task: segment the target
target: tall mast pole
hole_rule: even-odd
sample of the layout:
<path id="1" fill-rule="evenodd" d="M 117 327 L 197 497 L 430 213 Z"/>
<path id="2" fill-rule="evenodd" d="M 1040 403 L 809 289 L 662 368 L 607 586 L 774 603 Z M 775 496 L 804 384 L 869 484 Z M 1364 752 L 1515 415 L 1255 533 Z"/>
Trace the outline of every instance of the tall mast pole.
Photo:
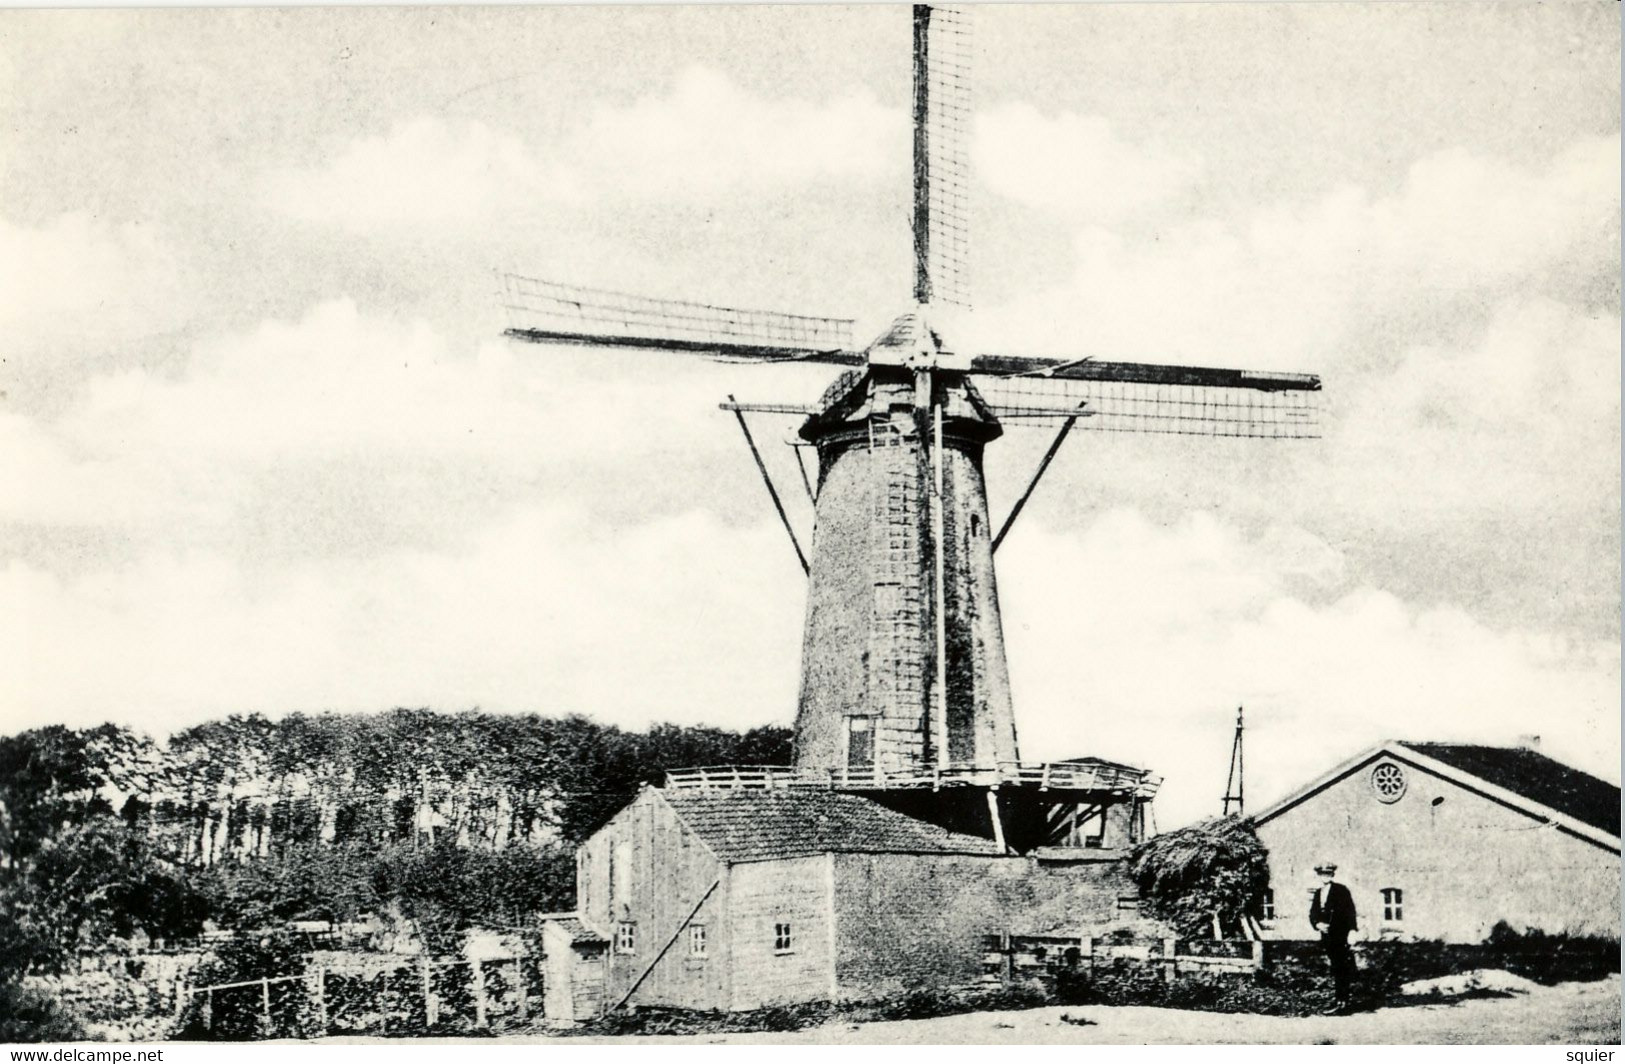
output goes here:
<path id="1" fill-rule="evenodd" d="M 913 161 L 914 207 L 913 227 L 915 262 L 915 303 L 925 305 L 931 301 L 932 285 L 928 264 L 929 254 L 930 200 L 928 119 L 929 115 L 929 32 L 931 9 L 928 5 L 913 5 L 913 12 Z"/>
<path id="2" fill-rule="evenodd" d="M 1243 707 L 1238 707 L 1231 756 L 1230 769 L 1223 801 L 1223 815 L 1230 815 L 1232 801 L 1235 806 L 1237 816 L 1244 815 L 1244 774 L 1243 751 Z"/>

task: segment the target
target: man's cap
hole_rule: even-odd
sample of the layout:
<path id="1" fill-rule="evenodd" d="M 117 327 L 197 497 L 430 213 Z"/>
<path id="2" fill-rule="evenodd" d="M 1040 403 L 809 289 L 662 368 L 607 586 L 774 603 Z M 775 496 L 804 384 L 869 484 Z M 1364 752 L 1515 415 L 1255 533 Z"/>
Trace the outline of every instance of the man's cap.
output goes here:
<path id="1" fill-rule="evenodd" d="M 1338 867 L 1334 862 L 1323 862 L 1315 867 L 1316 874 L 1335 874 Z"/>

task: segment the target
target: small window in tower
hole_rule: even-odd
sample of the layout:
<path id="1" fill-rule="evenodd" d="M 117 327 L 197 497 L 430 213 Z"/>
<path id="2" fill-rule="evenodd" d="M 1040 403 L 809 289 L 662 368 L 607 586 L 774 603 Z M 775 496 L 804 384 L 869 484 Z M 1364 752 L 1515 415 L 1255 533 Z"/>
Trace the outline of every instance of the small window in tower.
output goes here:
<path id="1" fill-rule="evenodd" d="M 793 952 L 793 943 L 790 924 L 786 922 L 775 923 L 774 949 L 776 954 L 785 954 Z"/>
<path id="2" fill-rule="evenodd" d="M 1403 920 L 1403 892 L 1401 888 L 1390 887 L 1381 889 L 1383 909 L 1383 921 L 1388 922 L 1398 922 Z"/>
<path id="3" fill-rule="evenodd" d="M 847 718 L 847 768 L 870 768 L 874 762 L 874 721 L 872 717 L 864 716 L 852 716 Z"/>
<path id="4" fill-rule="evenodd" d="M 974 537 L 980 534 L 981 527 L 980 518 L 977 514 L 970 515 L 970 526 L 971 536 Z"/>
<path id="5" fill-rule="evenodd" d="M 689 956 L 694 957 L 706 957 L 707 938 L 705 924 L 691 924 L 689 930 Z"/>
<path id="6" fill-rule="evenodd" d="M 617 953 L 629 955 L 636 953 L 636 924 L 632 922 L 620 922 L 617 927 L 615 943 Z"/>

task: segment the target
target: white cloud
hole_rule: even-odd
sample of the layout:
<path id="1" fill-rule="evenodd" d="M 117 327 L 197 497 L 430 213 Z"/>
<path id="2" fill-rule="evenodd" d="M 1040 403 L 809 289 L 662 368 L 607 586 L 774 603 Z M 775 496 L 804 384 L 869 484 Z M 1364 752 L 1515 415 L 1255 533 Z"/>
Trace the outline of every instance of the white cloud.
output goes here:
<path id="1" fill-rule="evenodd" d="M 1000 582 L 1025 757 L 1038 758 L 1093 753 L 1147 764 L 1168 777 L 1158 812 L 1164 827 L 1218 811 L 1235 707 L 1244 703 L 1249 714 L 1248 794 L 1261 802 L 1309 779 L 1382 737 L 1510 743 L 1524 733 L 1542 733 L 1548 750 L 1596 773 L 1617 779 L 1619 651 L 1612 643 L 1571 643 L 1533 631 L 1491 629 L 1459 608 L 1420 608 L 1378 588 L 1347 584 L 1339 574 L 1336 551 L 1303 529 L 1279 529 L 1253 540 L 1209 515 L 1191 515 L 1173 527 L 1155 527 L 1134 511 L 1118 509 L 1073 535 L 1030 527 L 1021 551 L 1005 559 Z"/>
<path id="2" fill-rule="evenodd" d="M 1521 289 L 1545 290 L 1549 271 L 1564 269 L 1586 276 L 1616 270 L 1619 226 L 1619 139 L 1614 135 L 1581 141 L 1545 164 L 1531 169 L 1454 150 L 1427 157 L 1411 167 L 1402 188 L 1386 197 L 1343 186 L 1315 203 L 1272 205 L 1238 221 L 1177 218 L 1132 236 L 1096 223 L 1076 232 L 1074 275 L 1062 284 L 980 314 L 977 330 L 1002 346 L 1181 362 L 1224 360 L 1263 367 L 1327 368 L 1370 344 L 1371 326 L 1400 314 L 1448 324 L 1459 300 L 1490 301 Z"/>
<path id="3" fill-rule="evenodd" d="M 295 218 L 359 229 L 417 224 L 464 224 L 535 209 L 538 204 L 585 204 L 620 199 L 706 198 L 741 188 L 768 188 L 904 174 L 906 139 L 902 114 L 883 108 L 869 93 L 853 93 L 823 103 L 800 99 L 770 100 L 750 93 L 716 71 L 693 66 L 680 73 L 666 94 L 621 106 L 598 104 L 577 127 L 536 144 L 476 121 L 455 126 L 432 116 L 399 122 L 385 135 L 360 138 L 322 162 L 275 171 L 267 180 L 266 198 L 271 207 Z"/>
<path id="4" fill-rule="evenodd" d="M 520 140 L 475 121 L 454 129 L 438 118 L 419 118 L 396 123 L 387 135 L 360 138 L 322 164 L 278 170 L 268 181 L 266 196 L 271 206 L 294 218 L 355 228 L 397 225 L 471 222 L 485 219 L 506 204 L 527 199 L 573 200 L 583 192 L 564 169 L 537 159 Z"/>
<path id="5" fill-rule="evenodd" d="M 21 226 L 0 217 L 0 325 L 7 337 L 0 378 L 27 370 L 54 373 L 59 364 L 125 346 L 142 338 L 174 328 L 188 314 L 190 292 L 183 265 L 154 226 L 138 224 L 110 225 L 85 211 L 63 213 L 40 227 Z"/>
<path id="6" fill-rule="evenodd" d="M 976 116 L 971 151 L 976 171 L 991 191 L 1027 205 L 1051 211 L 1070 222 L 1120 220 L 1154 207 L 1160 208 L 1192 189 L 1202 171 L 1201 160 L 1195 156 L 1125 142 L 1105 118 L 1066 113 L 1049 117 L 1027 103 L 1007 103 L 982 111 Z"/>
<path id="7" fill-rule="evenodd" d="M 343 298 L 317 305 L 296 321 L 266 321 L 255 329 L 201 340 L 177 373 L 128 369 L 91 378 L 68 409 L 52 420 L 0 416 L 0 443 L 20 459 L 0 467 L 0 517 L 43 524 L 142 526 L 161 536 L 223 529 L 243 514 L 265 508 L 264 491 L 297 488 L 330 506 L 357 505 L 342 497 L 368 481 L 377 492 L 393 480 L 411 487 L 414 509 L 447 515 L 471 474 L 506 484 L 566 481 L 575 500 L 623 500 L 629 463 L 653 462 L 663 455 L 742 457 L 736 431 L 715 405 L 734 389 L 748 397 L 762 382 L 751 368 L 649 355 L 519 348 L 503 341 L 455 344 L 425 322 L 369 314 Z M 796 378 L 815 388 L 825 375 L 815 369 L 776 373 L 774 386 L 794 399 Z"/>
<path id="8" fill-rule="evenodd" d="M 569 138 L 569 153 L 581 168 L 623 194 L 641 196 L 710 195 L 742 187 L 905 175 L 907 135 L 903 113 L 883 107 L 867 92 L 852 93 L 822 103 L 798 98 L 771 100 L 750 94 L 717 71 L 692 66 L 680 74 L 668 95 L 623 107 L 601 106 L 594 110 L 586 127 Z"/>
<path id="9" fill-rule="evenodd" d="M 1418 507 L 1441 513 L 1492 515 L 1501 536 L 1561 514 L 1570 526 L 1603 510 L 1617 534 L 1621 368 L 1619 318 L 1607 314 L 1587 315 L 1547 298 L 1512 298 L 1497 307 L 1480 335 L 1461 345 L 1423 344 L 1408 348 L 1390 372 L 1361 381 L 1342 412 L 1333 442 L 1338 478 L 1333 490 L 1368 501 L 1363 506 L 1370 518 L 1415 520 Z"/>
<path id="10" fill-rule="evenodd" d="M 531 507 L 464 538 L 456 551 L 433 555 L 407 549 L 359 559 L 251 567 L 217 554 L 154 554 L 130 569 L 94 571 L 68 581 L 14 561 L 0 572 L 0 639 L 20 655 L 0 679 L 0 700 L 14 729 L 52 721 L 85 726 L 111 717 L 160 731 L 223 712 L 315 709 L 373 710 L 400 705 L 582 713 L 631 726 L 664 719 L 745 727 L 792 719 L 795 693 L 794 669 L 730 668 L 728 662 L 794 660 L 801 617 L 796 599 L 801 579 L 768 525 L 735 530 L 697 512 L 646 525 L 605 528 L 567 510 Z"/>

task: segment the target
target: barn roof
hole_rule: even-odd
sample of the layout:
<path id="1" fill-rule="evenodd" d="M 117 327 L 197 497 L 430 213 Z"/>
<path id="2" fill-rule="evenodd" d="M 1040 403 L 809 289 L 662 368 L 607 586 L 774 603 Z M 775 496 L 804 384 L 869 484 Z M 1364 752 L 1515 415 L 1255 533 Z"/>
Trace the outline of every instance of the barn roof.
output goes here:
<path id="1" fill-rule="evenodd" d="M 1620 841 L 1620 787 L 1527 748 L 1451 743 L 1389 740 L 1361 753 L 1251 816 L 1254 824 L 1264 824 L 1386 755 L 1475 791 L 1499 803 L 1618 852 Z"/>
<path id="2" fill-rule="evenodd" d="M 828 791 L 794 792 L 737 791 L 712 793 L 669 791 L 659 792 L 672 809 L 724 862 L 744 862 L 807 856 L 831 852 L 860 853 L 961 854 L 1002 856 L 1004 852 L 991 840 L 949 831 L 886 808 L 862 796 Z"/>
<path id="3" fill-rule="evenodd" d="M 601 933 L 576 916 L 547 917 L 546 922 L 564 932 L 572 942 L 585 943 L 607 943 L 608 939 Z"/>
<path id="4" fill-rule="evenodd" d="M 1621 788 L 1527 748 L 1427 742 L 1403 741 L 1402 745 L 1615 836 L 1621 834 Z"/>

